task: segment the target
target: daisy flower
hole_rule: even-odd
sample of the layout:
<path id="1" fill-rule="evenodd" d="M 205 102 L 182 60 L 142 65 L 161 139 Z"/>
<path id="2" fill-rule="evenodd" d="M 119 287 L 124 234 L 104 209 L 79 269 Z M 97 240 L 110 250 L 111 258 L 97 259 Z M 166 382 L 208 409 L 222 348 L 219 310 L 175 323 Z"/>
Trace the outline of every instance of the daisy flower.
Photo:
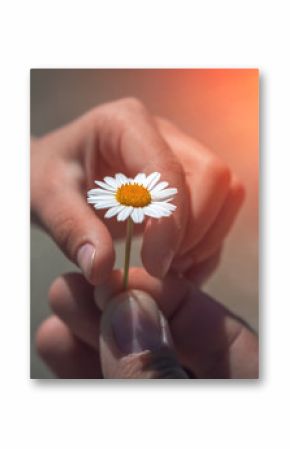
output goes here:
<path id="1" fill-rule="evenodd" d="M 148 176 L 143 173 L 137 174 L 133 180 L 120 173 L 115 175 L 115 177 L 105 177 L 103 181 L 95 181 L 98 188 L 88 191 L 88 203 L 92 204 L 97 210 L 102 209 L 108 209 L 105 214 L 105 218 L 110 218 L 117 215 L 117 221 L 123 221 L 129 218 L 135 223 L 143 223 L 145 216 L 156 218 L 169 217 L 176 208 L 171 202 L 174 196 L 177 192 L 177 188 L 168 188 L 168 182 L 159 182 L 161 174 L 157 172 L 154 172 Z"/>
<path id="2" fill-rule="evenodd" d="M 148 176 L 143 173 L 137 174 L 134 179 L 128 178 L 119 172 L 115 177 L 105 177 L 103 181 L 95 181 L 98 188 L 90 190 L 88 193 L 87 201 L 94 206 L 95 209 L 108 209 L 105 214 L 105 218 L 110 218 L 116 216 L 118 221 L 122 221 L 127 220 L 127 229 L 124 266 L 123 283 L 125 291 L 128 287 L 128 278 L 129 272 L 131 244 L 133 233 L 133 223 L 142 223 L 146 216 L 156 218 L 169 217 L 176 208 L 171 202 L 174 196 L 177 192 L 177 188 L 168 188 L 168 182 L 159 182 L 161 174 L 157 172 L 154 172 Z"/>

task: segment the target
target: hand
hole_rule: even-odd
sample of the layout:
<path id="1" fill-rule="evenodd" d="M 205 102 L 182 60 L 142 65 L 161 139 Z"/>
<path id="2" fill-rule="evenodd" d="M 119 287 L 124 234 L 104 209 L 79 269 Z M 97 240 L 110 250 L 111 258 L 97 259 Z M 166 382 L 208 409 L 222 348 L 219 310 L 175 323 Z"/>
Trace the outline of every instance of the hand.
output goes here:
<path id="1" fill-rule="evenodd" d="M 223 241 L 227 234 L 243 201 L 244 191 L 240 183 L 223 162 L 207 149 L 165 120 L 152 117 L 142 104 L 134 99 L 125 99 L 98 107 L 64 127 L 32 141 L 31 172 L 31 198 L 33 215 L 55 240 L 67 256 L 81 268 L 86 278 L 93 284 L 101 283 L 110 275 L 114 262 L 113 238 L 124 235 L 124 225 L 112 220 L 102 222 L 103 211 L 98 215 L 86 202 L 86 191 L 94 186 L 93 181 L 122 171 L 128 176 L 135 176 L 137 172 L 161 172 L 163 178 L 179 190 L 174 202 L 178 208 L 171 217 L 159 220 L 149 220 L 144 228 L 136 226 L 137 232 L 144 231 L 142 258 L 144 266 L 149 273 L 160 278 L 164 277 L 168 271 L 175 271 L 198 283 L 214 269 L 218 261 Z"/>
<path id="2" fill-rule="evenodd" d="M 50 289 L 50 303 L 55 315 L 44 322 L 38 330 L 37 345 L 40 355 L 56 375 L 61 378 L 154 378 L 258 378 L 258 339 L 248 326 L 207 295 L 198 290 L 188 281 L 167 276 L 163 281 L 150 276 L 144 269 L 135 268 L 130 271 L 130 291 L 122 293 L 122 271 L 114 271 L 108 281 L 95 289 L 79 274 L 69 274 L 57 279 Z M 104 312 L 101 319 L 102 308 Z"/>

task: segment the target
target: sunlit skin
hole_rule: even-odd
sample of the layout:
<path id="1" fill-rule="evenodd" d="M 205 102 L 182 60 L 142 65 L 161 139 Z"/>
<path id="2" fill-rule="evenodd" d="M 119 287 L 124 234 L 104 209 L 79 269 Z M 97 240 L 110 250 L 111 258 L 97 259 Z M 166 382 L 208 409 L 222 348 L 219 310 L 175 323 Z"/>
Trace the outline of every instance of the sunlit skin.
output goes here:
<path id="1" fill-rule="evenodd" d="M 197 377 L 225 376 L 232 377 L 256 377 L 257 367 L 251 368 L 251 372 L 243 372 L 247 353 L 243 348 L 253 347 L 254 361 L 257 357 L 257 339 L 248 331 L 243 331 L 247 341 L 241 343 L 242 353 L 228 354 L 228 348 L 224 346 L 228 340 L 228 323 L 240 332 L 239 320 L 230 321 L 228 312 L 218 307 L 218 328 L 223 341 L 216 351 L 225 351 L 225 357 L 233 357 L 231 368 L 222 374 L 196 362 L 196 357 L 191 346 L 198 343 L 201 359 L 210 362 L 211 346 L 205 337 L 211 335 L 211 327 L 203 327 L 203 333 L 191 335 L 188 330 L 201 329 L 197 326 L 195 313 L 190 304 L 194 304 L 191 294 L 184 304 L 181 293 L 193 284 L 200 285 L 217 266 L 224 241 L 235 220 L 244 198 L 244 189 L 240 182 L 227 166 L 211 151 L 183 132 L 167 120 L 152 116 L 142 103 L 134 99 L 123 99 L 94 109 L 78 119 L 62 128 L 32 141 L 31 164 L 31 197 L 33 217 L 53 238 L 69 259 L 76 263 L 79 247 L 88 242 L 96 248 L 91 270 L 84 273 L 89 283 L 98 286 L 116 281 L 111 278 L 115 258 L 114 254 L 113 239 L 124 235 L 125 228 L 115 220 L 103 221 L 103 212 L 97 213 L 86 201 L 86 191 L 94 187 L 94 181 L 121 172 L 132 178 L 139 172 L 150 173 L 157 170 L 169 184 L 177 188 L 178 194 L 174 200 L 177 208 L 172 216 L 157 220 L 147 220 L 144 226 L 135 226 L 135 233 L 144 233 L 141 253 L 144 270 L 131 272 L 129 289 L 137 287 L 151 293 L 169 319 L 173 335 L 180 348 L 180 361 Z M 98 325 L 100 312 L 91 300 L 92 288 L 83 278 L 77 277 L 68 291 L 66 281 L 55 285 L 50 296 L 56 316 L 44 323 L 38 334 L 38 348 L 44 359 L 59 377 L 100 377 L 100 364 L 94 365 L 94 373 L 89 369 L 98 359 Z M 171 321 L 171 308 L 174 303 L 183 313 L 179 317 L 179 326 Z M 209 323 L 216 306 L 209 305 L 204 316 L 199 316 L 200 323 Z M 82 300 L 82 309 L 74 315 L 70 305 L 78 298 Z M 149 201 L 147 194 L 139 189 L 133 201 Z M 123 201 L 129 201 L 127 191 L 119 193 Z M 57 309 L 56 302 L 63 307 L 62 311 Z M 218 337 L 217 333 L 212 336 L 213 342 Z M 203 298 L 203 294 L 199 292 L 196 297 Z M 93 333 L 84 335 L 90 328 Z M 176 275 L 184 279 L 174 280 Z M 63 305 L 68 299 L 70 306 Z M 162 292 L 167 291 L 166 299 Z M 86 346 L 89 338 L 91 345 Z"/>
<path id="2" fill-rule="evenodd" d="M 143 232 L 142 259 L 145 268 L 150 274 L 162 278 L 169 271 L 175 271 L 196 282 L 201 282 L 215 267 L 218 262 L 223 242 L 233 224 L 244 198 L 244 187 L 226 165 L 211 151 L 184 133 L 167 120 L 153 117 L 139 101 L 134 99 L 125 99 L 98 107 L 64 127 L 32 141 L 31 166 L 31 198 L 33 215 L 54 239 L 69 259 L 77 263 L 77 251 L 86 241 L 95 246 L 96 252 L 90 272 L 85 274 L 92 284 L 102 283 L 110 274 L 114 263 L 113 238 L 123 236 L 126 229 L 115 220 L 103 220 L 103 212 L 97 214 L 86 202 L 86 191 L 94 187 L 94 181 L 121 172 L 133 178 L 138 172 L 151 173 L 158 170 L 164 179 L 179 190 L 174 203 L 178 207 L 171 217 L 158 220 L 147 220 L 145 226 L 135 226 L 135 233 Z"/>

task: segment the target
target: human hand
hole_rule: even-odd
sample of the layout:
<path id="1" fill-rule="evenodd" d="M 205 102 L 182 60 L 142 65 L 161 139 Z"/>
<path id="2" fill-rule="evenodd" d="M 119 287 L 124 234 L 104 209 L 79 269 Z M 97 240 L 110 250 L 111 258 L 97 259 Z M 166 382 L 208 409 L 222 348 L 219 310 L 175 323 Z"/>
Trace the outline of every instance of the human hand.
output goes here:
<path id="1" fill-rule="evenodd" d="M 114 271 L 108 281 L 95 289 L 79 274 L 68 274 L 57 279 L 51 287 L 49 296 L 54 315 L 43 323 L 37 332 L 37 345 L 40 355 L 56 375 L 61 378 L 154 378 L 258 378 L 258 339 L 248 326 L 211 298 L 197 289 L 188 281 L 169 276 L 162 280 L 152 277 L 142 268 L 132 268 L 129 277 L 129 291 L 122 293 L 122 271 Z"/>
<path id="2" fill-rule="evenodd" d="M 177 206 L 175 213 L 169 218 L 148 221 L 145 227 L 134 227 L 140 232 L 144 230 L 142 258 L 145 269 L 151 274 L 160 278 L 164 277 L 168 271 L 176 271 L 198 284 L 216 267 L 223 242 L 243 201 L 244 191 L 240 183 L 223 162 L 210 151 L 163 119 L 153 117 L 140 102 L 134 99 L 123 99 L 96 108 L 64 127 L 32 141 L 31 172 L 31 201 L 33 214 L 71 260 L 79 265 L 87 279 L 95 285 L 105 280 L 111 272 L 114 262 L 114 252 L 112 238 L 124 236 L 124 225 L 110 219 L 104 224 L 102 210 L 98 215 L 86 202 L 86 191 L 93 186 L 93 180 L 122 171 L 128 176 L 134 176 L 139 172 L 159 171 L 165 180 L 179 190 L 174 202 Z"/>

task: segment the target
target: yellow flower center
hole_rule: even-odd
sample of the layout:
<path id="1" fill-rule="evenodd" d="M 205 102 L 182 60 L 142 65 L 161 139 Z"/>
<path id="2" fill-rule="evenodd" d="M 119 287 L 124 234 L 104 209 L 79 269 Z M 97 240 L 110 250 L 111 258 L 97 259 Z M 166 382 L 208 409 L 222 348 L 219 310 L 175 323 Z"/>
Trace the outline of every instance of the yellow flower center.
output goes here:
<path id="1" fill-rule="evenodd" d="M 150 193 L 146 188 L 141 185 L 137 184 L 125 184 L 118 188 L 116 194 L 116 198 L 119 203 L 127 206 L 140 207 L 144 207 L 151 203 L 151 197 Z"/>

